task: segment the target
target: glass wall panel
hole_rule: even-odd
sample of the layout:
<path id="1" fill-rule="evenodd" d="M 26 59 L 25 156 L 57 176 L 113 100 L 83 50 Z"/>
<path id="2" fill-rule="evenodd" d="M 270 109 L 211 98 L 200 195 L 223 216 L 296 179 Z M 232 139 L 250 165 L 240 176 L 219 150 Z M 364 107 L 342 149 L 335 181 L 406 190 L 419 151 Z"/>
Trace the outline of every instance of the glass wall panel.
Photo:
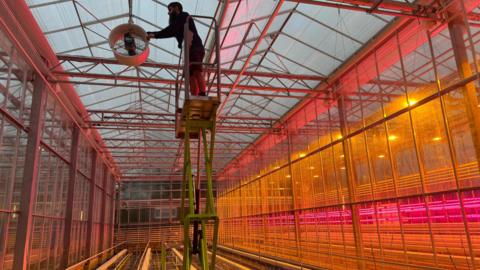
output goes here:
<path id="1" fill-rule="evenodd" d="M 416 151 L 413 138 L 413 133 L 411 127 L 410 117 L 408 113 L 405 113 L 387 122 L 388 131 L 387 132 L 388 137 L 387 138 L 390 146 L 391 156 L 394 165 L 395 171 L 397 177 L 396 181 L 397 191 L 400 196 L 404 195 L 419 194 L 422 192 L 422 182 L 420 175 Z"/>
<path id="2" fill-rule="evenodd" d="M 385 125 L 381 124 L 366 130 L 366 139 L 372 173 L 371 172 L 372 181 L 371 179 L 373 198 L 378 199 L 391 198 L 396 196 L 396 188 L 392 168 L 392 161 L 390 155 L 389 140 L 386 132 Z"/>
<path id="3" fill-rule="evenodd" d="M 416 138 L 419 150 L 419 158 L 424 170 L 425 191 L 429 192 L 444 191 L 454 189 L 456 186 L 449 149 L 449 143 L 446 135 L 440 101 L 434 100 L 412 110 L 412 117 L 414 125 Z"/>
<path id="4" fill-rule="evenodd" d="M 352 157 L 352 174 L 354 181 L 354 191 L 355 201 L 362 201 L 369 200 L 373 197 L 371 185 L 370 172 L 369 163 L 367 154 L 364 134 L 361 133 L 348 140 L 349 145 Z"/>
<path id="5" fill-rule="evenodd" d="M 446 117 L 448 121 L 454 152 L 456 159 L 457 172 L 460 186 L 463 187 L 476 187 L 480 185 L 480 173 L 478 163 L 480 147 L 475 139 L 478 133 L 475 129 L 473 122 L 474 121 L 467 111 L 468 101 L 462 88 L 449 93 L 443 97 L 445 103 Z"/>

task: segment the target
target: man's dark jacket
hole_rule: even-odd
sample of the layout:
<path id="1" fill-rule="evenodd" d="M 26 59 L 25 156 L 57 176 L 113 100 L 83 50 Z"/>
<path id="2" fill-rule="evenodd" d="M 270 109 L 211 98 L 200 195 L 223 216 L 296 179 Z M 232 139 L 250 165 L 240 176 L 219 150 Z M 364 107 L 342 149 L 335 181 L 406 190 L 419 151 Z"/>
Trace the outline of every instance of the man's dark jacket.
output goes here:
<path id="1" fill-rule="evenodd" d="M 189 15 L 187 12 L 181 12 L 180 14 L 176 15 L 167 27 L 160 31 L 154 32 L 146 32 L 149 33 L 153 33 L 157 39 L 175 37 L 178 42 L 178 48 L 181 48 L 184 37 L 184 25 Z M 198 34 L 197 30 L 193 21 L 193 18 L 189 22 L 189 30 L 193 32 L 192 46 L 191 44 L 192 49 L 195 48 L 203 48 L 202 41 Z"/>

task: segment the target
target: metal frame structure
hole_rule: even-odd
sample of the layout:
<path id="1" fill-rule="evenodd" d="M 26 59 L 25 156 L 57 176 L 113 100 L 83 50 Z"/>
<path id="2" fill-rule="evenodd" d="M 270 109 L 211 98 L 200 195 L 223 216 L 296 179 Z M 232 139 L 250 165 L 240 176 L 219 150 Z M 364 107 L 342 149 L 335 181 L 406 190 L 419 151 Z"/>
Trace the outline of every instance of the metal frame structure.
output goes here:
<path id="1" fill-rule="evenodd" d="M 343 219 L 351 218 L 351 224 L 341 223 L 340 230 L 344 242 L 352 236 L 352 245 L 344 245 L 344 267 L 364 268 L 378 262 L 370 254 L 375 247 L 368 240 L 374 230 L 380 239 L 381 227 L 377 218 L 373 227 L 366 231 L 362 211 L 366 211 L 365 201 L 357 200 L 366 190 L 375 195 L 375 180 L 368 186 L 358 185 L 356 140 L 363 137 L 367 161 L 364 174 L 375 179 L 374 149 L 367 142 L 370 131 L 381 125 L 389 135 L 391 123 L 408 114 L 407 126 L 413 133 L 411 144 L 418 167 L 419 194 L 402 194 L 399 182 L 402 176 L 392 171 L 394 189 L 389 198 L 400 212 L 404 210 L 404 201 L 415 198 L 425 205 L 428 232 L 425 236 L 432 249 L 431 265 L 441 266 L 444 258 L 436 244 L 435 224 L 430 199 L 446 190 L 429 192 L 429 168 L 422 159 L 424 142 L 418 137 L 415 112 L 430 102 L 440 102 L 455 185 L 447 191 L 457 196 L 462 222 L 457 223 L 465 233 L 465 254 L 469 267 L 477 268 L 476 240 L 470 236 L 473 230 L 468 211 L 470 203 L 467 191 L 476 191 L 477 186 L 464 188 L 453 125 L 448 117 L 448 95 L 460 86 L 468 101 L 465 106 L 473 140 L 478 143 L 478 106 L 475 83 L 478 79 L 477 55 L 477 30 L 480 18 L 477 1 L 419 1 L 415 3 L 383 0 L 360 0 L 326 1 L 312 0 L 258 1 L 258 12 L 249 12 L 248 1 L 217 1 L 214 13 L 222 36 L 215 34 L 215 25 L 198 18 L 197 22 L 204 32 L 208 63 L 222 63 L 205 68 L 208 80 L 219 84 L 208 86 L 218 91 L 222 101 L 212 121 L 198 127 L 197 123 L 186 121 L 186 134 L 196 129 L 203 139 L 197 142 L 174 140 L 178 106 L 177 80 L 181 75 L 180 54 L 162 45 L 152 44 L 153 55 L 150 61 L 136 68 L 123 67 L 100 52 L 106 48 L 105 33 L 120 20 L 131 19 L 147 27 L 162 28 L 130 1 L 129 10 L 101 17 L 92 6 L 78 0 L 51 1 L 39 4 L 22 4 L 14 10 L 15 0 L 1 3 L 1 30 L 11 42 L 11 52 L 2 47 L 0 92 L 4 97 L 1 108 L 0 147 L 5 142 L 18 146 L 14 151 L 14 168 L 22 167 L 20 145 L 26 134 L 26 166 L 22 170 L 22 199 L 15 202 L 15 173 L 9 177 L 6 201 L 15 206 L 0 210 L 7 218 L 0 235 L 5 239 L 13 225 L 8 224 L 19 214 L 14 259 L 6 251 L 7 242 L 0 242 L 0 262 L 6 257 L 15 269 L 23 269 L 36 258 L 46 258 L 47 264 L 67 266 L 113 245 L 113 216 L 103 217 L 114 210 L 114 193 L 120 194 L 117 221 L 123 213 L 148 213 L 148 221 L 138 217 L 137 225 L 148 229 L 148 237 L 153 237 L 152 223 L 170 228 L 163 220 L 157 224 L 152 218 L 160 200 L 167 200 L 171 209 L 181 200 L 174 196 L 175 185 L 182 181 L 188 189 L 190 211 L 183 223 L 186 227 L 193 217 L 202 225 L 202 251 L 206 252 L 206 223 L 193 213 L 195 198 L 190 159 L 199 160 L 204 157 L 205 163 L 197 166 L 198 176 L 207 179 L 206 218 L 215 219 L 213 180 L 220 179 L 219 195 L 226 229 L 232 224 L 241 226 L 244 238 L 255 223 L 264 226 L 277 222 L 282 229 L 293 224 L 290 245 L 297 247 L 292 254 L 278 253 L 279 258 L 308 256 L 300 249 L 308 246 L 303 239 L 309 218 L 305 213 L 338 207 Z M 309 173 L 299 172 L 298 166 L 318 155 L 322 164 L 333 159 L 333 177 L 341 180 L 335 187 L 337 202 L 326 205 L 303 206 L 302 187 L 295 182 Z M 278 210 L 252 214 L 253 182 L 284 174 L 287 179 L 278 184 L 279 193 L 289 190 L 293 194 L 284 198 L 293 207 L 282 212 Z M 48 191 L 37 190 L 44 178 L 52 179 L 57 193 L 66 192 L 64 215 L 58 216 L 35 212 L 34 205 L 48 203 Z M 299 22 L 344 45 L 345 52 L 327 50 L 328 45 L 293 32 L 290 27 Z M 57 28 L 41 22 L 45 15 L 41 10 L 70 7 L 76 23 Z M 38 231 L 63 234 L 63 251 L 46 251 L 28 244 L 41 242 Z M 126 196 L 121 193 L 136 194 L 135 185 L 152 185 L 168 183 L 169 198 L 165 195 L 141 199 Z M 416 21 L 427 34 L 413 45 L 401 39 Z M 408 226 L 400 218 L 401 252 L 408 262 Z M 425 46 L 425 51 L 414 52 L 419 59 L 432 57 L 433 67 L 426 62 L 415 66 L 408 57 L 415 46 Z M 69 48 L 57 44 L 58 36 L 70 36 L 76 32 L 81 42 Z M 377 22 L 377 28 L 364 28 L 369 34 L 366 38 L 353 31 L 352 23 Z M 237 216 L 231 214 L 224 202 L 231 198 L 238 198 L 243 207 Z M 405 89 L 429 89 L 436 88 L 438 93 L 416 99 Z M 399 51 L 389 63 L 377 52 L 393 43 L 392 51 Z M 320 10 L 325 14 L 338 13 L 336 24 L 324 20 L 307 9 Z M 394 168 L 394 142 L 386 137 L 388 163 Z M 452 47 L 439 55 L 436 50 L 443 48 L 435 41 L 445 36 L 445 26 L 449 30 L 446 44 Z M 387 104 L 392 104 L 403 97 L 410 106 L 391 112 Z M 329 142 L 317 148 L 307 144 L 330 132 Z M 33 71 L 29 73 L 12 63 L 15 57 L 22 58 Z M 382 197 L 371 200 L 375 217 L 380 216 Z M 363 64 L 373 54 L 376 61 L 375 71 L 367 70 Z M 147 2 L 165 12 L 166 1 L 152 0 Z M 59 110 L 74 128 L 52 116 Z M 15 137 L 3 132 L 11 123 L 17 128 Z M 374 107 L 383 117 L 372 120 L 368 117 Z M 63 178 L 50 171 L 69 169 L 69 175 Z M 61 219 L 66 229 L 60 230 L 52 224 Z M 236 245 L 245 240 L 239 238 L 231 244 L 223 234 L 225 244 Z M 113 178 L 120 178 L 125 182 L 116 189 Z M 269 198 L 269 189 L 260 188 L 262 197 Z M 368 72 L 378 74 L 365 81 L 362 76 Z M 34 82 L 33 97 L 29 96 L 28 84 Z M 118 229 L 117 240 L 129 234 Z M 187 248 L 189 232 L 185 226 L 184 239 Z M 21 108 L 30 97 L 32 108 Z M 262 201 L 262 211 L 271 206 L 268 201 Z M 132 222 L 124 225 L 133 231 L 136 224 Z M 474 144 L 477 160 L 480 155 L 480 148 Z M 23 120 L 29 109 L 31 122 Z M 382 242 L 377 250 L 388 252 Z M 16 22 L 14 17 L 25 18 L 25 22 Z M 210 130 L 211 139 L 207 139 L 206 130 Z M 312 62 L 303 52 L 311 53 Z M 267 241 L 267 231 L 260 239 Z M 69 258 L 71 249 L 77 257 Z M 13 88 L 24 85 L 20 92 Z M 386 268 L 391 263 L 380 261 Z M 190 255 L 186 247 L 186 262 Z M 57 202 L 64 199 L 56 194 Z M 170 57 L 173 63 L 163 60 Z"/>
<path id="2" fill-rule="evenodd" d="M 218 3 L 215 14 L 220 20 L 220 27 L 225 33 L 221 42 L 221 49 L 237 48 L 235 58 L 231 60 L 230 69 L 222 69 L 222 81 L 230 80 L 232 84 L 224 83 L 220 86 L 228 91 L 223 92 L 226 101 L 220 107 L 219 119 L 231 117 L 239 113 L 246 112 L 252 108 L 262 114 L 272 115 L 271 120 L 276 121 L 283 115 L 273 109 L 272 105 L 283 107 L 281 111 L 287 111 L 290 107 L 282 104 L 282 99 L 296 102 L 311 94 L 329 100 L 329 91 L 312 90 L 327 79 L 325 75 L 313 75 L 293 74 L 270 69 L 271 72 L 247 70 L 253 57 L 262 56 L 257 68 L 261 67 L 262 61 L 271 61 L 267 55 L 271 54 L 282 61 L 288 61 L 317 74 L 319 73 L 294 60 L 278 54 L 273 48 L 274 42 L 281 36 L 330 56 L 337 61 L 342 61 L 327 53 L 323 52 L 283 31 L 284 27 L 292 16 L 300 16 L 312 21 L 358 44 L 364 44 L 356 38 L 331 27 L 299 10 L 298 5 L 327 5 L 323 1 L 286 1 L 299 3 L 291 9 L 280 11 L 283 1 L 279 3 L 259 35 L 247 39 L 247 37 L 264 18 L 255 18 L 248 26 L 248 30 L 242 43 L 225 46 L 225 39 L 230 30 L 241 26 L 241 24 L 232 24 L 242 2 L 232 3 L 227 1 Z M 133 70 L 127 68 L 117 72 L 116 61 L 104 58 L 72 55 L 76 51 L 70 50 L 57 54 L 61 66 L 68 67 L 66 71 L 59 71 L 53 66 L 51 83 L 70 84 L 100 89 L 97 91 L 79 95 L 83 98 L 89 98 L 93 95 L 110 92 L 116 87 L 127 89 L 138 88 L 139 101 L 128 104 L 119 104 L 118 108 L 124 108 L 128 105 L 138 107 L 151 107 L 161 112 L 171 113 L 168 101 L 172 100 L 175 81 L 175 73 L 179 65 L 147 62 L 136 70 L 136 76 L 124 75 Z M 438 19 L 436 9 L 426 5 L 379 1 L 375 2 L 365 1 L 342 1 L 338 8 L 353 9 L 369 9 L 371 14 L 382 13 L 391 13 L 396 16 L 414 17 L 427 20 Z M 81 28 L 91 55 L 93 55 L 92 48 L 102 44 L 89 41 L 87 32 L 96 32 L 92 29 L 99 24 L 109 28 L 108 23 L 114 20 L 130 17 L 141 22 L 147 22 L 130 11 L 122 14 L 105 18 L 98 18 L 84 5 L 75 0 L 75 9 L 78 17 L 80 8 L 97 19 L 88 22 L 79 17 Z M 115 123 L 99 123 L 93 118 L 92 124 L 106 136 L 110 134 L 141 134 L 145 140 L 160 127 L 170 130 L 168 126 L 153 126 L 147 122 L 137 124 L 130 121 L 124 122 L 143 129 L 143 132 L 133 131 L 125 126 L 112 128 Z M 86 104 L 89 108 L 97 108 L 132 95 L 130 91 L 123 94 Z M 217 129 L 220 133 L 224 130 L 229 140 L 234 141 L 232 134 L 239 134 L 244 127 L 231 126 Z M 267 129 L 275 131 L 278 127 L 249 129 L 253 136 L 241 136 L 250 142 L 259 134 L 270 133 Z M 269 27 L 278 16 L 288 16 L 279 31 L 269 31 Z M 209 27 L 207 38 L 209 57 L 213 59 L 212 25 L 199 21 Z M 34 11 L 52 6 L 55 2 L 29 6 Z M 72 27 L 44 32 L 48 36 L 72 30 Z M 272 39 L 267 49 L 257 52 L 257 48 L 267 39 Z M 235 11 L 231 16 L 230 22 L 224 21 L 227 10 L 234 7 Z M 233 63 L 243 61 L 243 68 L 233 69 Z M 246 56 L 241 55 L 241 47 L 250 49 Z M 161 97 L 153 91 L 167 91 L 165 96 Z M 172 78 L 164 78 L 160 73 L 170 73 Z M 252 116 L 252 120 L 265 118 L 258 114 Z M 93 71 L 101 69 L 108 71 L 101 74 Z M 63 77 L 77 78 L 77 80 L 64 80 Z M 229 109 L 223 113 L 223 108 L 228 104 Z M 166 5 L 159 1 L 152 1 L 157 4 Z M 384 81 L 386 85 L 394 82 Z M 176 168 L 175 162 L 169 162 Z M 240 111 L 233 114 L 234 109 Z M 213 71 L 206 67 L 207 72 Z M 166 53 L 175 55 L 172 51 Z M 179 161 L 180 156 L 174 158 Z M 177 153 L 182 153 L 180 148 Z M 149 25 L 155 25 L 148 21 Z M 112 108 L 112 114 L 116 108 Z M 229 100 L 233 100 L 231 105 Z"/>

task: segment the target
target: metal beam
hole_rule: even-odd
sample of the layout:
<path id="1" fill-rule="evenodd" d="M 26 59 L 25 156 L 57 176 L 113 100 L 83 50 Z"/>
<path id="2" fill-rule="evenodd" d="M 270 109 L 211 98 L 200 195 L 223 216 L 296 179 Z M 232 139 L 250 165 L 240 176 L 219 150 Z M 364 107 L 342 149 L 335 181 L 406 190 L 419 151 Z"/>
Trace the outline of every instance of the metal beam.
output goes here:
<path id="1" fill-rule="evenodd" d="M 170 147 L 168 146 L 159 147 L 157 146 L 110 146 L 105 148 L 110 150 L 110 152 L 121 153 L 139 153 L 133 151 L 140 150 L 176 150 L 177 148 L 170 145 Z M 231 148 L 225 147 L 223 148 L 219 147 L 215 147 L 216 152 L 217 151 L 236 151 L 244 149 L 242 148 Z M 131 151 L 116 151 L 117 149 L 120 150 L 133 150 Z"/>
<path id="2" fill-rule="evenodd" d="M 124 111 L 102 110 L 90 110 L 88 111 L 90 119 L 96 119 L 88 121 L 91 126 L 108 126 L 113 124 L 126 125 L 135 125 L 148 127 L 165 124 L 172 124 L 175 120 L 175 114 L 171 113 L 159 113 L 136 111 Z M 242 126 L 256 126 L 269 127 L 279 119 L 276 118 L 253 116 L 222 116 L 219 121 L 220 126 L 228 127 L 229 125 Z"/>
<path id="3" fill-rule="evenodd" d="M 98 82 L 88 81 L 56 80 L 58 81 L 50 81 L 54 83 L 81 85 L 107 86 L 112 87 L 137 87 L 136 85 L 132 85 L 120 84 L 116 82 L 110 83 Z M 286 92 L 285 94 L 266 93 L 254 92 L 245 92 L 240 95 L 247 96 L 274 97 L 292 99 L 301 99 L 304 97 L 304 93 L 296 93 L 299 95 L 292 95 L 293 93 Z M 173 91 L 176 89 L 173 87 L 158 87 L 144 84 L 142 87 L 143 90 L 150 89 L 165 91 Z M 96 91 L 91 92 L 80 96 L 81 97 L 109 90 L 112 90 L 112 88 L 106 88 L 108 89 L 103 89 Z M 222 95 L 227 95 L 229 91 L 222 91 Z"/>
<path id="4" fill-rule="evenodd" d="M 30 117 L 31 121 L 28 133 L 28 140 L 25 155 L 25 165 L 23 174 L 20 207 L 20 212 L 17 225 L 13 266 L 12 270 L 23 270 L 28 268 L 29 256 L 30 247 L 31 247 L 33 220 L 33 213 L 36 200 L 38 180 L 38 174 L 40 162 L 40 144 L 45 117 L 45 108 L 47 97 L 46 86 L 42 79 L 37 78 L 34 82 L 34 87 L 31 110 Z"/>
<path id="5" fill-rule="evenodd" d="M 91 121 L 89 126 L 83 127 L 90 129 L 97 129 L 120 130 L 138 130 L 138 128 L 144 128 L 141 130 L 150 130 L 154 131 L 161 130 L 175 130 L 175 123 L 134 123 L 126 121 L 111 121 L 113 122 L 105 121 Z M 257 124 L 243 124 L 239 123 L 237 124 L 225 125 L 217 124 L 217 133 L 227 133 L 231 132 L 242 133 L 257 134 L 270 131 L 272 126 L 273 125 Z"/>
<path id="6" fill-rule="evenodd" d="M 269 18 L 258 39 L 250 52 L 248 57 L 244 63 L 241 70 L 234 83 L 231 85 L 229 93 L 220 105 L 218 109 L 217 117 L 221 116 L 224 107 L 232 93 L 237 89 L 241 89 L 239 84 L 241 76 L 245 72 L 249 65 L 251 60 L 255 54 L 258 48 L 263 40 L 269 29 L 279 12 L 285 0 L 279 0 L 270 18 Z"/>
<path id="7" fill-rule="evenodd" d="M 52 73 L 53 75 L 62 76 L 83 78 L 103 80 L 122 81 L 136 82 L 143 83 L 155 83 L 169 85 L 174 85 L 177 83 L 176 80 L 170 79 L 150 78 L 131 76 L 119 76 L 106 74 L 90 73 L 69 72 L 53 71 Z M 238 83 L 242 74 L 237 77 L 237 84 L 220 84 L 220 87 L 230 89 L 234 88 L 242 90 L 261 91 L 281 92 L 294 93 L 311 93 L 316 91 L 305 88 L 295 88 L 273 87 L 268 86 L 246 85 L 239 85 Z M 71 83 L 67 81 L 54 80 L 50 80 L 50 82 L 55 83 Z M 231 90 L 228 95 L 232 94 Z"/>
<path id="8" fill-rule="evenodd" d="M 178 143 L 182 141 L 180 140 L 163 139 L 145 138 L 111 138 L 105 137 L 104 140 L 105 142 L 114 141 L 112 142 L 118 141 L 123 142 L 136 141 L 140 141 L 164 143 Z M 215 140 L 215 143 L 222 144 L 249 144 L 252 142 L 242 141 L 221 141 Z"/>
<path id="9" fill-rule="evenodd" d="M 417 19 L 438 20 L 442 19 L 436 14 L 436 7 L 408 3 L 404 2 L 387 0 L 382 1 L 358 0 L 346 0 L 326 1 L 304 0 L 288 0 L 286 1 L 305 4 L 329 7 L 333 8 L 350 10 L 355 11 L 361 11 L 373 14 L 380 14 L 392 16 L 413 18 Z"/>
<path id="10" fill-rule="evenodd" d="M 32 9 L 43 7 L 51 5 L 61 4 L 67 2 L 71 2 L 71 0 L 56 0 L 58 1 L 54 1 L 43 3 L 31 5 L 30 4 L 29 8 Z"/>
<path id="11" fill-rule="evenodd" d="M 378 8 L 386 8 L 398 11 L 405 12 L 414 12 L 420 9 L 420 5 L 416 4 L 412 4 L 407 2 L 394 1 L 390 0 L 385 0 L 378 4 Z M 377 4 L 376 1 L 366 0 L 335 0 L 330 2 L 355 5 L 371 7 Z M 323 3 L 322 1 L 312 0 L 288 0 L 286 1 L 314 5 L 322 5 Z"/>
<path id="12" fill-rule="evenodd" d="M 90 26 L 109 21 L 120 19 L 128 16 L 128 13 L 122 13 L 124 14 L 114 15 L 116 16 L 107 17 L 100 19 L 95 20 L 83 23 L 83 26 L 84 27 Z M 61 28 L 44 32 L 45 35 L 55 34 L 56 33 L 71 30 L 77 29 L 82 27 L 82 25 L 78 24 L 79 25 L 68 26 L 70 27 Z"/>
<path id="13" fill-rule="evenodd" d="M 243 74 L 245 76 L 266 77 L 271 78 L 277 78 L 297 80 L 306 80 L 321 81 L 326 79 L 325 77 L 317 75 L 294 74 L 282 73 L 259 72 L 257 71 L 244 71 Z M 68 55 L 56 55 L 60 61 L 75 62 L 85 62 L 95 64 L 104 64 L 121 65 L 117 60 L 113 59 L 102 58 L 94 57 L 74 56 Z M 152 62 L 148 61 L 138 67 L 144 67 L 173 70 L 175 72 L 184 67 L 178 65 L 172 64 Z M 221 69 L 221 74 L 226 75 L 236 75 L 240 74 L 240 70 L 232 69 Z M 205 67 L 203 71 L 212 73 L 216 72 L 216 69 L 209 67 Z"/>

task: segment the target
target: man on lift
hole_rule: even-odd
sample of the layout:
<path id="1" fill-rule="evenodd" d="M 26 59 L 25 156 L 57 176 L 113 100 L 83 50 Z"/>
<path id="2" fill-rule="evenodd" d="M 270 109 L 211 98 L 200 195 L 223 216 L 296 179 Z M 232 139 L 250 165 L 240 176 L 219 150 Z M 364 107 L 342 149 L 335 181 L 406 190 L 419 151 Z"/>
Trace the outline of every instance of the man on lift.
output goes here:
<path id="1" fill-rule="evenodd" d="M 189 53 L 189 59 L 191 63 L 196 62 L 196 64 L 190 64 L 189 70 L 190 72 L 190 94 L 198 96 L 205 96 L 206 85 L 201 63 L 203 60 L 205 53 L 201 38 L 199 36 L 194 23 L 193 20 L 189 20 L 189 29 L 193 34 L 192 42 Z M 188 13 L 184 12 L 182 5 L 178 2 L 173 2 L 168 5 L 169 25 L 161 31 L 153 32 L 147 32 L 147 39 L 155 38 L 157 39 L 175 37 L 178 42 L 178 48 L 182 49 L 182 44 L 184 37 L 184 25 L 189 15 Z"/>

